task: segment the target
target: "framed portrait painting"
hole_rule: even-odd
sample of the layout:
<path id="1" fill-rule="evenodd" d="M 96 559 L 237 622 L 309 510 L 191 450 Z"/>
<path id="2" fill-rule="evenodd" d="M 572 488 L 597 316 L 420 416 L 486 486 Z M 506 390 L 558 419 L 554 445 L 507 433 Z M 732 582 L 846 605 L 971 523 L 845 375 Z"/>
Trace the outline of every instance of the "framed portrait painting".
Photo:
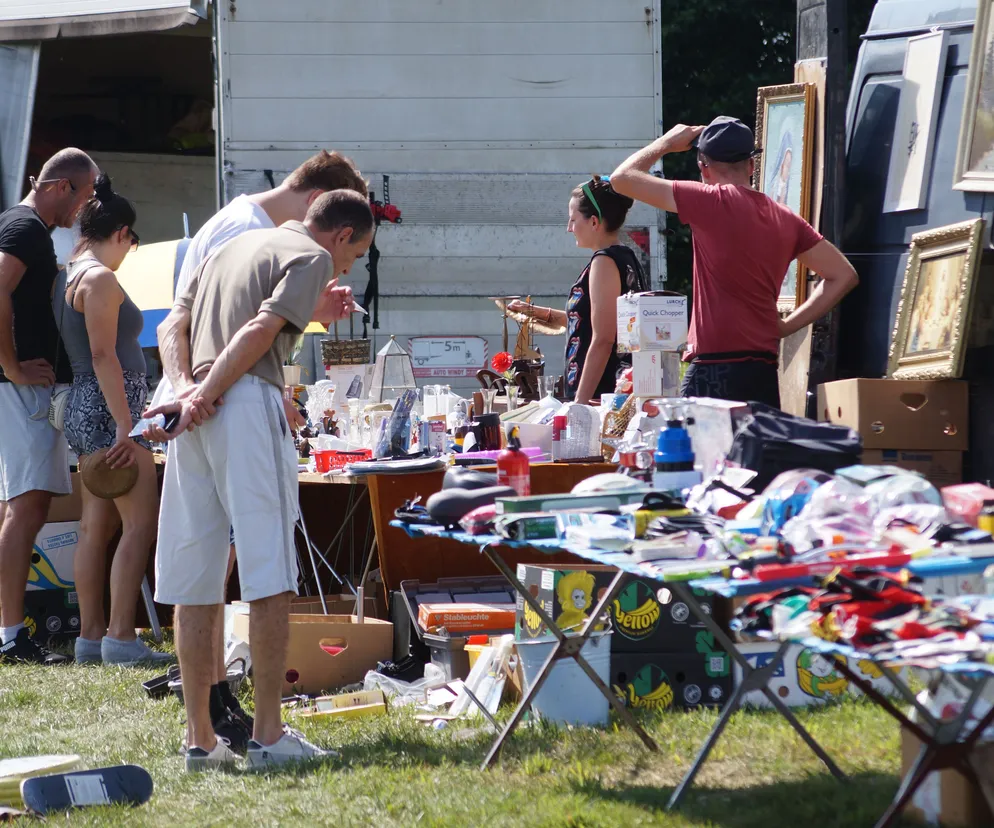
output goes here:
<path id="1" fill-rule="evenodd" d="M 913 235 L 889 356 L 888 376 L 899 379 L 933 380 L 958 378 L 961 374 L 975 289 L 975 279 L 981 254 L 981 238 L 985 222 L 979 218 Z"/>
<path id="2" fill-rule="evenodd" d="M 806 220 L 810 220 L 811 184 L 813 179 L 812 160 L 814 143 L 815 85 L 805 83 L 758 88 L 756 130 L 757 147 L 762 150 L 756 165 L 754 183 L 756 189 L 789 208 Z M 780 290 L 777 308 L 782 312 L 791 312 L 806 299 L 807 277 L 795 260 L 789 266 Z"/>
<path id="3" fill-rule="evenodd" d="M 994 32 L 991 25 L 993 0 L 978 0 L 967 78 L 966 89 L 953 182 L 955 190 L 994 192 Z"/>

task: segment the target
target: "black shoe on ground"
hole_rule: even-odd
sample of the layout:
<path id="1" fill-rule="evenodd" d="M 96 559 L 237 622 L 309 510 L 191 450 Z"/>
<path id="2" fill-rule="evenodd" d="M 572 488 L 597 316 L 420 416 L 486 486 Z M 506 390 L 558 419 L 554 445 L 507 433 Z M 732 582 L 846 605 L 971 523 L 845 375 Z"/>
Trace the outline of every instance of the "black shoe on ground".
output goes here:
<path id="1" fill-rule="evenodd" d="M 70 663 L 74 660 L 70 657 L 53 653 L 30 638 L 27 628 L 21 628 L 13 640 L 0 646 L 0 663 L 6 662 L 38 664 L 49 666 Z"/>
<path id="2" fill-rule="evenodd" d="M 250 735 L 254 729 L 254 717 L 247 713 L 237 702 L 235 707 L 228 706 L 228 712 L 229 716 L 244 727 Z"/>
<path id="3" fill-rule="evenodd" d="M 241 756 L 245 756 L 253 733 L 254 731 L 230 712 L 212 724 L 217 736 L 226 740 L 231 751 Z"/>

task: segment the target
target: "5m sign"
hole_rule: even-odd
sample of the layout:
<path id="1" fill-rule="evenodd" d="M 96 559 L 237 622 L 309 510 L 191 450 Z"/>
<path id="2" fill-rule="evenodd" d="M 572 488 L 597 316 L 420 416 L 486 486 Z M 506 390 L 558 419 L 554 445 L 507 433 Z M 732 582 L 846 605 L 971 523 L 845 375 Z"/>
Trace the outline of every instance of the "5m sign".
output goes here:
<path id="1" fill-rule="evenodd" d="M 413 361 L 415 378 L 442 378 L 475 377 L 478 371 L 486 367 L 488 354 L 487 342 L 484 338 L 475 336 L 448 336 L 434 337 L 422 336 L 409 339 L 409 352 Z"/>

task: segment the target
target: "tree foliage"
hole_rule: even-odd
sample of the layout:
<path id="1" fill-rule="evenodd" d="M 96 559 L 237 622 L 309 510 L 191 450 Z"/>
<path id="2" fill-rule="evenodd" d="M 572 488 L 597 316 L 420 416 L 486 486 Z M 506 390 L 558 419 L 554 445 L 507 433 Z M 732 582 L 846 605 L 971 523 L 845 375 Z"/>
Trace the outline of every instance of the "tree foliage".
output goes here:
<path id="1" fill-rule="evenodd" d="M 765 0 L 759 4 L 738 0 L 714 0 L 690 3 L 663 0 L 661 17 L 664 130 L 677 123 L 706 124 L 719 114 L 732 115 L 754 128 L 757 87 L 792 82 L 796 51 L 795 40 L 797 9 L 795 0 Z M 667 219 L 667 241 L 668 289 L 690 292 L 692 267 L 690 231 L 671 214 Z M 857 53 L 860 34 L 866 30 L 874 0 L 848 0 L 850 72 Z M 667 156 L 664 160 L 665 175 L 675 179 L 695 179 L 699 176 L 693 152 Z"/>

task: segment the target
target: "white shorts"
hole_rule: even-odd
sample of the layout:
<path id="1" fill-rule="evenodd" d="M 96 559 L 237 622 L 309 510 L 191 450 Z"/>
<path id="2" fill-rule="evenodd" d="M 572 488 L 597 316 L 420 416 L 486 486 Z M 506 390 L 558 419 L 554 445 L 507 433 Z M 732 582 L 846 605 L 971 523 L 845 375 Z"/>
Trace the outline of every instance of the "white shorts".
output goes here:
<path id="1" fill-rule="evenodd" d="M 298 511 L 298 462 L 291 432 L 286 421 L 280 391 L 265 381 L 246 374 L 228 390 L 214 417 L 201 427 L 180 436 L 171 443 L 163 482 L 155 566 L 157 602 L 176 605 L 207 605 L 223 603 L 229 544 L 229 526 L 234 528 L 242 600 L 253 601 L 287 592 L 296 593 L 298 572 L 294 535 Z"/>
<path id="2" fill-rule="evenodd" d="M 68 445 L 62 433 L 51 426 L 48 413 L 52 390 L 39 386 L 23 386 L 3 381 L 0 385 L 0 501 L 7 502 L 29 491 L 46 491 L 58 495 L 68 495 L 71 491 Z"/>

